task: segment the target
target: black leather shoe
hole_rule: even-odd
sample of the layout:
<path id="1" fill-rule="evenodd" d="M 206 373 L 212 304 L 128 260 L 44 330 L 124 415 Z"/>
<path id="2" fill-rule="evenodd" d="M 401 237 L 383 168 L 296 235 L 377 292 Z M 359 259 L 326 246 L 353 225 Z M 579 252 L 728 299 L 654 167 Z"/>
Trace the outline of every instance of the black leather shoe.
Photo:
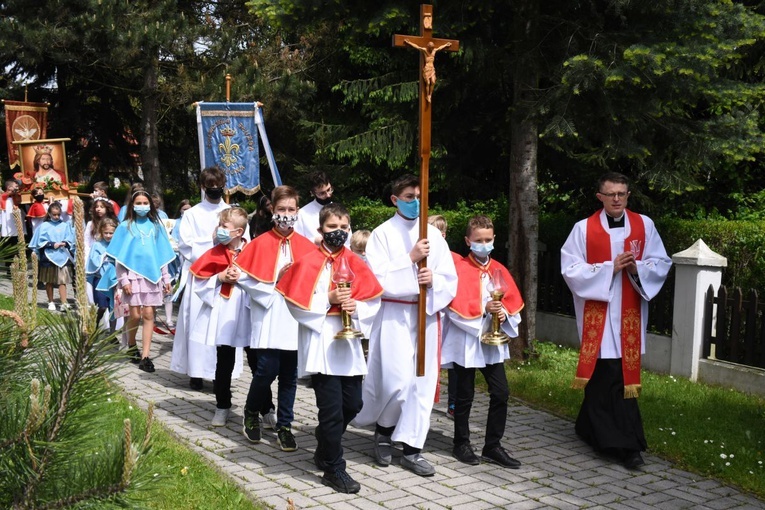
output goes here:
<path id="1" fill-rule="evenodd" d="M 640 466 L 644 465 L 645 463 L 639 451 L 631 451 L 626 454 L 623 462 L 624 466 L 628 469 L 636 469 Z"/>
<path id="2" fill-rule="evenodd" d="M 203 379 L 201 378 L 196 378 L 192 377 L 189 381 L 189 387 L 194 390 L 197 391 L 202 391 L 203 387 Z"/>
<path id="3" fill-rule="evenodd" d="M 458 445 L 454 446 L 453 451 L 453 456 L 459 461 L 466 464 L 471 465 L 479 465 L 480 461 L 474 452 L 469 443 L 465 443 Z"/>
<path id="4" fill-rule="evenodd" d="M 481 459 L 487 462 L 494 463 L 512 469 L 517 469 L 521 466 L 521 462 L 509 456 L 506 450 L 500 446 L 498 446 L 490 450 L 483 452 Z"/>

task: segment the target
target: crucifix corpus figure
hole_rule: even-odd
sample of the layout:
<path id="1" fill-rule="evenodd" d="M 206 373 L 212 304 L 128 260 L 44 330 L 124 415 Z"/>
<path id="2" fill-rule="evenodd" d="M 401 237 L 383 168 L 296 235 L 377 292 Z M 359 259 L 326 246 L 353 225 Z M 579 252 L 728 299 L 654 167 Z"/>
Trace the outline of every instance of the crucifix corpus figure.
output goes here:
<path id="1" fill-rule="evenodd" d="M 420 185 L 419 240 L 428 240 L 428 214 L 429 162 L 431 151 L 431 117 L 432 95 L 436 79 L 434 62 L 436 53 L 440 50 L 454 52 L 459 50 L 459 40 L 440 39 L 432 37 L 433 21 L 433 5 L 424 4 L 420 5 L 420 35 L 406 35 L 394 34 L 392 44 L 396 47 L 409 47 L 417 49 L 420 53 L 419 102 L 419 125 Z M 426 297 L 428 293 L 427 285 L 421 285 L 418 301 L 418 330 L 416 354 L 416 376 L 421 377 L 425 376 L 426 312 Z M 427 257 L 418 261 L 417 265 L 420 270 L 428 266 Z"/>
<path id="2" fill-rule="evenodd" d="M 430 104 L 436 81 L 436 75 L 434 61 L 436 53 L 442 49 L 451 47 L 452 43 L 451 42 L 447 42 L 437 48 L 432 41 L 428 42 L 426 47 L 421 47 L 412 42 L 408 39 L 404 39 L 404 43 L 422 52 L 424 60 L 424 65 L 422 69 L 422 79 L 425 83 L 426 99 Z"/>

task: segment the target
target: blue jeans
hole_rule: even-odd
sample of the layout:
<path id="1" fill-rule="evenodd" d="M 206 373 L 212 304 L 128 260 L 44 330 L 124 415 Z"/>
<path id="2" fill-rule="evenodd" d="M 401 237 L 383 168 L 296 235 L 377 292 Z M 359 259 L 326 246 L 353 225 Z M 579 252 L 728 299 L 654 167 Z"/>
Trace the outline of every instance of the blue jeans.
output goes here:
<path id="1" fill-rule="evenodd" d="M 282 427 L 290 428 L 294 417 L 293 411 L 297 384 L 297 351 L 293 351 L 273 349 L 256 349 L 257 359 L 257 367 L 253 371 L 253 375 L 246 403 L 246 410 L 256 412 L 263 408 L 265 402 L 271 398 L 270 385 L 279 376 L 277 402 L 277 428 Z"/>

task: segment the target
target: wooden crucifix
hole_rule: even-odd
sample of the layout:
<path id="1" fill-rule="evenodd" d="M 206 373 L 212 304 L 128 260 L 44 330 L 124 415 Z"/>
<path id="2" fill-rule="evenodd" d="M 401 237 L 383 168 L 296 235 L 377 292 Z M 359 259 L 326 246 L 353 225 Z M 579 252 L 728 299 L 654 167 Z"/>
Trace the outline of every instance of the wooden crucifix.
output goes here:
<path id="1" fill-rule="evenodd" d="M 432 33 L 433 22 L 432 5 L 422 4 L 420 8 L 420 36 L 400 35 L 393 35 L 393 47 L 411 47 L 417 49 L 420 53 L 419 102 L 419 145 L 420 167 L 420 216 L 419 235 L 420 239 L 427 238 L 428 212 L 429 161 L 431 152 L 431 117 L 432 95 L 436 83 L 435 64 L 435 54 L 441 50 L 455 52 L 459 50 L 459 41 L 433 38 Z M 419 377 L 424 376 L 425 370 L 426 291 L 426 286 L 421 285 L 418 303 L 418 331 L 416 373 Z M 426 267 L 427 262 L 424 258 L 417 266 Z"/>

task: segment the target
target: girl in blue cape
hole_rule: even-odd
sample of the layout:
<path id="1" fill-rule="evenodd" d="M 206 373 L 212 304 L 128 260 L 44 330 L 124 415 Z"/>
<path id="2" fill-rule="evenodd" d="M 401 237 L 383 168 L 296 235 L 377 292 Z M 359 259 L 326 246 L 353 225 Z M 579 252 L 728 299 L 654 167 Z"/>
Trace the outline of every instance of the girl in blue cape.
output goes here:
<path id="1" fill-rule="evenodd" d="M 106 251 L 115 261 L 118 284 L 118 288 L 122 293 L 122 301 L 129 306 L 130 312 L 127 322 L 128 351 L 141 370 L 154 373 L 154 366 L 149 356 L 154 324 L 155 308 L 163 303 L 163 294 L 171 292 L 170 277 L 167 267 L 174 259 L 175 255 L 164 227 L 159 221 L 158 213 L 147 190 L 139 189 L 133 193 L 126 207 L 125 220 L 118 226 Z M 142 349 L 139 355 L 136 345 L 136 336 L 138 325 L 143 318 L 142 337 Z"/>
<path id="2" fill-rule="evenodd" d="M 105 311 L 114 309 L 114 289 L 117 285 L 116 270 L 113 259 L 105 253 L 118 226 L 117 220 L 112 217 L 105 217 L 99 221 L 98 228 L 93 241 L 86 265 L 87 281 L 91 284 L 93 291 L 93 301 L 97 307 L 97 324 L 100 324 Z M 110 319 L 110 331 L 114 331 L 116 320 Z"/>
<path id="3" fill-rule="evenodd" d="M 44 222 L 35 231 L 30 243 L 30 247 L 37 255 L 39 259 L 39 281 L 45 283 L 48 302 L 48 310 L 53 311 L 57 310 L 53 301 L 53 288 L 54 284 L 58 286 L 62 312 L 68 308 L 66 286 L 72 283 L 72 275 L 73 253 L 75 245 L 74 233 L 70 222 L 61 221 L 62 208 L 60 202 L 55 202 L 49 206 Z"/>

